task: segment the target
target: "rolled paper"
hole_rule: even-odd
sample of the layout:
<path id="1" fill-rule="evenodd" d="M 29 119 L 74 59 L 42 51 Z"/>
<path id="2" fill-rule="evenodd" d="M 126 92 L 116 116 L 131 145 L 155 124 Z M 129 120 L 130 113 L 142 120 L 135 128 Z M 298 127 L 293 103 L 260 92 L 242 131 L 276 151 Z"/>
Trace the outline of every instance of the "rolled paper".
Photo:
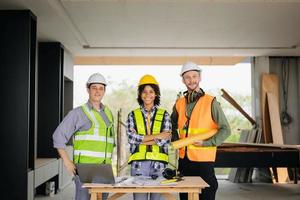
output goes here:
<path id="1" fill-rule="evenodd" d="M 212 137 L 218 131 L 217 129 L 213 129 L 209 131 L 204 133 L 199 134 L 191 135 L 189 137 L 178 140 L 171 143 L 173 149 L 179 149 L 179 148 L 187 146 L 194 143 L 195 141 L 200 140 L 206 140 Z"/>

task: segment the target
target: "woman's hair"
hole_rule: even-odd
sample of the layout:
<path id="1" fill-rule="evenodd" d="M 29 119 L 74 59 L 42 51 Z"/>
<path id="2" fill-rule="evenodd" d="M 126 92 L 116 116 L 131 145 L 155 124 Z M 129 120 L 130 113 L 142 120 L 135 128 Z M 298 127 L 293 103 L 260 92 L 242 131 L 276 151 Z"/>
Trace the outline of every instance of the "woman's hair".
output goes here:
<path id="1" fill-rule="evenodd" d="M 145 84 L 138 87 L 138 96 L 137 100 L 139 104 L 139 105 L 143 105 L 143 101 L 141 97 L 141 95 L 143 91 L 146 86 L 150 86 L 154 91 L 156 95 L 155 99 L 154 100 L 154 105 L 159 106 L 160 104 L 160 91 L 159 86 L 158 86 L 154 84 Z"/>

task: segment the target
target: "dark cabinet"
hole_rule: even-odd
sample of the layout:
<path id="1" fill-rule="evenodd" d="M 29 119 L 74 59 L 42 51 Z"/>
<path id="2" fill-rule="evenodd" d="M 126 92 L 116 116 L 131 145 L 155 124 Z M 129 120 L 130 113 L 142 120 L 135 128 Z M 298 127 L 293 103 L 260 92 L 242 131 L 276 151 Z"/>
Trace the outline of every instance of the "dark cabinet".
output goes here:
<path id="1" fill-rule="evenodd" d="M 38 50 L 38 90 L 39 94 L 38 99 L 38 117 L 37 152 L 37 158 L 57 158 L 57 151 L 53 148 L 52 135 L 55 129 L 61 121 L 63 117 L 64 107 L 64 68 L 63 64 L 64 56 L 64 50 L 60 43 L 56 42 L 40 42 Z"/>
<path id="2" fill-rule="evenodd" d="M 53 148 L 53 144 L 52 135 L 56 128 L 62 120 L 65 114 L 73 108 L 73 82 L 70 77 L 65 76 L 65 68 L 69 71 L 72 77 L 73 69 L 72 57 L 59 42 L 39 42 L 38 49 L 38 108 L 37 131 L 37 145 L 36 149 L 37 153 L 37 160 L 42 162 L 49 160 L 50 157 L 54 163 L 58 155 L 56 149 Z M 35 174 L 36 178 L 41 184 L 36 184 L 36 193 L 44 193 L 45 189 L 45 181 L 55 181 L 56 190 L 66 182 L 61 178 L 57 177 L 62 175 L 57 170 L 56 172 L 46 178 L 40 177 L 40 174 Z M 41 169 L 44 169 L 48 165 L 44 165 Z"/>
<path id="3" fill-rule="evenodd" d="M 38 46 L 38 100 L 37 141 L 37 158 L 56 158 L 58 157 L 56 149 L 53 148 L 53 144 L 52 135 L 56 128 L 62 120 L 66 113 L 73 109 L 73 84 L 72 77 L 68 77 L 64 75 L 65 68 L 70 68 L 69 71 L 73 72 L 73 63 L 67 59 L 72 60 L 70 53 L 58 42 L 40 42 Z"/>
<path id="4" fill-rule="evenodd" d="M 1 165 L 2 170 L 1 197 L 4 199 L 26 199 L 28 195 L 28 190 L 31 186 L 28 185 L 28 173 L 34 169 L 34 165 L 36 124 L 36 99 L 37 95 L 36 84 L 36 17 L 29 11 L 0 11 L 0 44 L 1 94 L 1 124 L 2 128 L 1 141 Z"/>

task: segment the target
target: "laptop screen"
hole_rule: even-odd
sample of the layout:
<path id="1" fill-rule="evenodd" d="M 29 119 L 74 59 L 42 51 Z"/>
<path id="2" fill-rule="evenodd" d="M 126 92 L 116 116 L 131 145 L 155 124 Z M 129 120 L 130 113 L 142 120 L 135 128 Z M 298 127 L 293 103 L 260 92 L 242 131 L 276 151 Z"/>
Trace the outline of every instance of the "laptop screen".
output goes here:
<path id="1" fill-rule="evenodd" d="M 111 164 L 94 164 L 82 163 L 78 163 L 80 164 L 76 164 L 77 172 L 81 182 L 84 183 L 98 183 L 109 184 L 113 184 L 116 182 L 115 181 Z"/>

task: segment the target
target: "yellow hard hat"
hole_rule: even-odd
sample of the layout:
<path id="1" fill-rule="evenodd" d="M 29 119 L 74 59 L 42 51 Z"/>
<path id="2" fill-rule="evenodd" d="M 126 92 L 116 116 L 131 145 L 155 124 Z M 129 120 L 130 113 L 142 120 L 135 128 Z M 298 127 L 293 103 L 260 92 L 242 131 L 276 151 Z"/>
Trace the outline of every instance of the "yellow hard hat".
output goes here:
<path id="1" fill-rule="evenodd" d="M 140 80 L 138 86 L 139 86 L 147 84 L 154 84 L 158 86 L 159 86 L 159 85 L 155 78 L 151 75 L 150 75 L 147 74 L 143 76 Z"/>

